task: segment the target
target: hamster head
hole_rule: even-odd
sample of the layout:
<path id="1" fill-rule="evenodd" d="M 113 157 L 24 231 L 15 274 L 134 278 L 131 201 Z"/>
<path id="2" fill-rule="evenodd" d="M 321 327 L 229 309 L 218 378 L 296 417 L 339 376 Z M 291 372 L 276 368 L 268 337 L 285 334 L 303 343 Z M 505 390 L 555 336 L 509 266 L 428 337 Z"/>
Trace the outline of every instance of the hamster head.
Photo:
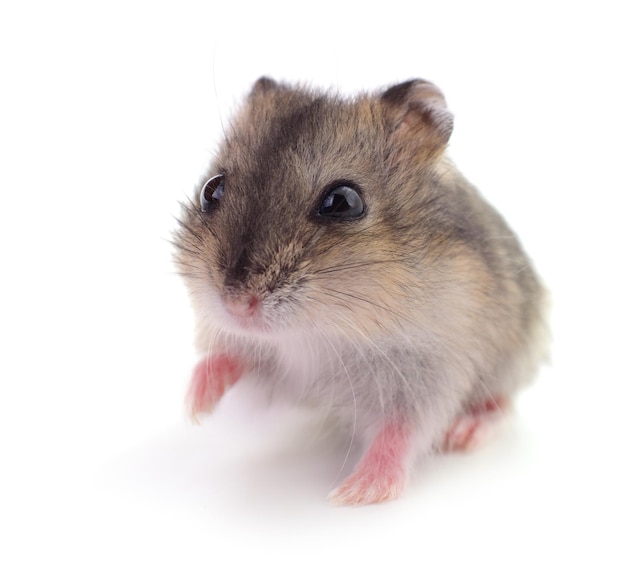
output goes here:
<path id="1" fill-rule="evenodd" d="M 369 338 L 381 332 L 397 330 L 397 324 L 411 322 L 422 290 L 429 287 L 420 283 L 420 267 L 427 269 L 437 257 L 445 240 L 445 226 L 436 224 L 436 166 L 443 154 L 452 129 L 452 117 L 438 88 L 418 79 L 397 85 L 381 93 L 348 99 L 260 78 L 232 122 L 205 179 L 198 188 L 194 199 L 184 207 L 175 243 L 177 265 L 188 286 L 200 322 L 227 333 L 253 337 L 287 336 L 294 331 Z"/>

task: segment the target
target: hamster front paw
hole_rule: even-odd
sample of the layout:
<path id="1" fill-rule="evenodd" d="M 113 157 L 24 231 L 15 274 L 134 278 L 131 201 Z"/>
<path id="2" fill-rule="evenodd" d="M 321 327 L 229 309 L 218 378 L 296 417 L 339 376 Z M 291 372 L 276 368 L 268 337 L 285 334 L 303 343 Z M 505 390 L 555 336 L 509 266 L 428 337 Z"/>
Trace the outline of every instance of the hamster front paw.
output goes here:
<path id="1" fill-rule="evenodd" d="M 196 364 L 191 379 L 186 398 L 187 411 L 194 422 L 198 422 L 198 413 L 210 413 L 228 388 L 237 382 L 244 372 L 243 366 L 237 358 L 225 354 L 212 357 L 205 357 Z"/>
<path id="2" fill-rule="evenodd" d="M 329 499 L 332 503 L 343 505 L 360 505 L 378 503 L 397 498 L 404 490 L 407 478 L 412 438 L 415 431 L 406 422 L 395 422 L 386 425 L 376 437 L 366 453 L 357 466 L 354 472 L 345 480 L 343 484 L 330 494 Z"/>

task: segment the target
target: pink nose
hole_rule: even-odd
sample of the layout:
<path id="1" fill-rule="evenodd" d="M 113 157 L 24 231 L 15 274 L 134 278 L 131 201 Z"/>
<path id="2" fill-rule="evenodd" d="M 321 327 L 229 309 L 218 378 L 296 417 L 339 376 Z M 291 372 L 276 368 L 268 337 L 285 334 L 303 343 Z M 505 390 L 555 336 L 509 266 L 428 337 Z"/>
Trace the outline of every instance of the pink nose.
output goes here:
<path id="1" fill-rule="evenodd" d="M 255 314 L 259 304 L 259 300 L 253 296 L 242 296 L 244 297 L 226 298 L 224 301 L 225 308 L 233 315 L 237 317 L 244 318 L 250 317 Z"/>

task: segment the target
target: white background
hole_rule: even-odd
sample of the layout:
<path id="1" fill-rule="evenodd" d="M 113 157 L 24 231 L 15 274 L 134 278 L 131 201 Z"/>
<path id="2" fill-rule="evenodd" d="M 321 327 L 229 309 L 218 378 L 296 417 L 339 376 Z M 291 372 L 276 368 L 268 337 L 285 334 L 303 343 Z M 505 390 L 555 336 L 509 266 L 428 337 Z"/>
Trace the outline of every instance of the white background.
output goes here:
<path id="1" fill-rule="evenodd" d="M 0 9 L 0 287 L 0 442 L 0 569 L 4 572 L 248 572 L 252 571 L 517 572 L 625 572 L 624 440 L 624 211 L 624 19 L 618 2 L 363 2 L 253 3 L 110 1 L 102 4 L 62 1 L 4 3 Z M 169 239 L 180 200 L 192 192 L 218 140 L 230 110 L 260 74 L 355 92 L 422 76 L 441 86 L 457 119 L 449 153 L 512 223 L 553 292 L 553 358 L 493 441 L 472 455 L 440 457 L 420 466 L 406 495 L 395 503 L 363 508 L 334 508 L 324 500 L 341 475 L 345 447 L 319 435 L 314 425 L 293 413 L 256 407 L 236 390 L 201 427 L 192 427 L 183 417 L 182 400 L 193 361 L 192 318 L 183 289 L 171 266 Z"/>

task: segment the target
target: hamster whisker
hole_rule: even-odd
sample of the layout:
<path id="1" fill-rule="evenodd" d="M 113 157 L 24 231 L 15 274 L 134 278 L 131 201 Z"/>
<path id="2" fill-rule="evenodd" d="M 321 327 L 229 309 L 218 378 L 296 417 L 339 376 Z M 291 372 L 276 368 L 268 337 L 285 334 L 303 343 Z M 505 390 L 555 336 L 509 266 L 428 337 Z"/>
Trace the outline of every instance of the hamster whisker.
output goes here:
<path id="1" fill-rule="evenodd" d="M 201 256 L 201 250 L 199 245 L 194 244 L 190 244 L 187 240 L 184 244 L 182 240 L 175 239 L 173 240 L 166 240 L 168 243 L 177 249 L 185 252 L 191 255 L 197 256 Z"/>
<path id="2" fill-rule="evenodd" d="M 367 365 L 372 376 L 371 380 L 372 380 L 375 386 L 378 396 L 379 405 L 383 413 L 385 409 L 385 397 L 380 379 L 380 374 L 375 371 L 373 367 L 373 362 L 371 361 L 371 357 L 366 351 L 366 347 L 356 342 L 356 339 L 350 339 L 350 345 L 354 352 L 361 356 L 363 360 L 363 364 Z M 355 330 L 359 333 L 360 341 L 365 341 L 367 344 L 373 341 L 372 337 L 367 335 L 363 330 L 356 326 Z"/>
<path id="3" fill-rule="evenodd" d="M 351 311 L 355 306 L 362 309 L 368 309 L 363 305 L 356 305 L 353 303 L 346 301 L 344 298 L 332 293 L 328 293 L 327 295 L 332 298 L 339 302 L 341 307 L 345 308 L 347 311 Z M 308 299 L 316 302 L 323 306 L 326 306 L 328 302 L 319 298 L 314 297 L 309 295 Z"/>
<path id="4" fill-rule="evenodd" d="M 352 430 L 349 444 L 344 459 L 335 479 L 335 483 L 342 473 L 346 465 L 353 448 L 356 437 L 358 413 L 358 406 L 356 398 L 356 394 L 351 374 L 344 361 L 340 353 L 332 341 L 324 331 L 318 328 L 317 331 L 326 341 L 330 348 L 337 357 L 344 372 L 349 385 L 352 396 L 353 418 Z"/>
<path id="5" fill-rule="evenodd" d="M 329 385 L 324 385 L 325 381 L 316 378 L 313 382 L 317 390 L 318 396 L 320 400 L 320 404 L 324 410 L 323 415 L 318 422 L 319 427 L 316 433 L 310 439 L 310 445 L 322 433 L 327 421 L 331 418 L 331 414 L 336 404 L 335 399 L 337 386 L 335 384 Z M 311 332 L 319 332 L 319 326 L 316 322 L 308 321 L 308 325 L 310 326 Z M 316 349 L 319 363 L 324 359 L 321 356 L 321 350 Z M 303 388 L 300 395 L 299 400 L 303 399 L 306 394 L 306 389 Z M 331 380 L 336 379 L 336 374 L 333 369 Z M 330 386 L 330 396 L 328 396 L 328 392 L 324 393 L 323 391 L 327 391 Z"/>
<path id="6" fill-rule="evenodd" d="M 206 270 L 203 266 L 195 265 L 191 263 L 187 262 L 183 263 L 181 263 L 181 266 L 184 265 L 185 269 L 196 270 L 194 271 L 203 272 Z"/>
<path id="7" fill-rule="evenodd" d="M 217 238 L 215 231 L 211 228 L 205 218 L 203 218 L 201 213 L 195 206 L 195 202 L 187 196 L 187 202 L 179 202 L 179 204 L 182 209 L 190 218 L 194 218 L 205 229 L 214 237 Z M 180 218 L 174 218 L 178 223 L 197 237 L 199 237 L 197 233 L 192 232 L 181 220 Z"/>
<path id="8" fill-rule="evenodd" d="M 371 311 L 366 305 L 353 302 L 354 301 L 346 301 L 346 299 L 338 295 L 328 292 L 327 291 L 326 296 L 339 302 L 340 306 L 345 309 L 348 314 L 352 313 L 355 309 L 359 309 L 365 312 Z M 351 322 L 345 323 L 347 333 L 358 334 L 358 330 L 355 330 L 355 325 Z M 386 327 L 378 320 L 373 320 L 379 328 L 384 331 Z M 327 301 L 320 301 L 325 306 L 329 305 Z"/>
<path id="9" fill-rule="evenodd" d="M 202 236 L 186 223 L 183 221 L 177 218 L 176 220 L 179 225 L 198 241 L 198 245 L 202 245 L 204 242 Z"/>
<path id="10" fill-rule="evenodd" d="M 397 373 L 399 379 L 403 385 L 409 399 L 406 403 L 409 404 L 414 404 L 417 399 L 415 385 L 410 382 L 389 355 L 370 337 L 368 343 L 377 350 L 381 357 L 390 367 L 393 370 Z M 385 409 L 383 404 L 383 411 L 388 410 Z"/>
<path id="11" fill-rule="evenodd" d="M 194 209 L 191 213 L 194 218 L 202 225 L 203 229 L 205 229 L 217 240 L 218 236 L 214 230 L 209 224 L 202 216 L 200 212 Z"/>
<path id="12" fill-rule="evenodd" d="M 368 298 L 351 293 L 330 288 L 331 287 L 325 287 L 325 291 L 331 293 L 341 296 L 360 301 L 367 304 L 366 306 L 362 306 L 362 308 L 366 309 L 370 306 L 378 308 L 388 313 L 391 317 L 400 318 L 407 320 L 411 319 L 407 315 L 402 314 L 397 311 L 386 306 L 374 302 Z"/>
<path id="13" fill-rule="evenodd" d="M 415 386 L 410 383 L 403 372 L 397 367 L 396 363 L 382 347 L 377 343 L 373 337 L 357 327 L 354 329 L 358 332 L 361 339 L 369 347 L 375 349 L 377 353 L 398 375 L 411 401 L 416 399 L 416 391 Z M 371 356 L 366 356 L 361 353 L 373 374 L 373 379 L 377 387 L 381 408 L 385 412 L 386 401 L 384 399 L 383 386 L 380 381 L 378 376 L 376 376 L 372 367 L 372 363 Z M 412 401 L 408 403 L 413 405 Z M 387 372 L 387 368 L 383 371 Z"/>
<path id="14" fill-rule="evenodd" d="M 322 227 L 318 227 L 310 236 L 305 242 L 302 247 L 303 254 L 308 254 L 309 249 L 313 246 L 313 241 L 319 237 L 322 233 L 323 232 L 323 228 Z"/>
<path id="15" fill-rule="evenodd" d="M 360 268 L 368 267 L 376 265 L 399 263 L 403 263 L 406 259 L 397 257 L 395 258 L 377 260 L 365 262 L 340 265 L 324 268 L 320 270 L 316 270 L 316 274 L 325 274 Z"/>
<path id="16" fill-rule="evenodd" d="M 178 272 L 176 275 L 182 278 L 197 279 L 201 278 L 202 277 L 200 273 L 190 272 L 189 273 L 183 272 Z"/>
<path id="17" fill-rule="evenodd" d="M 221 108 L 218 94 L 216 74 L 216 65 L 215 67 L 216 60 L 216 56 L 217 50 L 213 50 L 212 69 L 213 88 L 217 111 L 222 131 L 223 138 L 227 136 L 227 132 L 224 125 L 223 116 Z"/>

